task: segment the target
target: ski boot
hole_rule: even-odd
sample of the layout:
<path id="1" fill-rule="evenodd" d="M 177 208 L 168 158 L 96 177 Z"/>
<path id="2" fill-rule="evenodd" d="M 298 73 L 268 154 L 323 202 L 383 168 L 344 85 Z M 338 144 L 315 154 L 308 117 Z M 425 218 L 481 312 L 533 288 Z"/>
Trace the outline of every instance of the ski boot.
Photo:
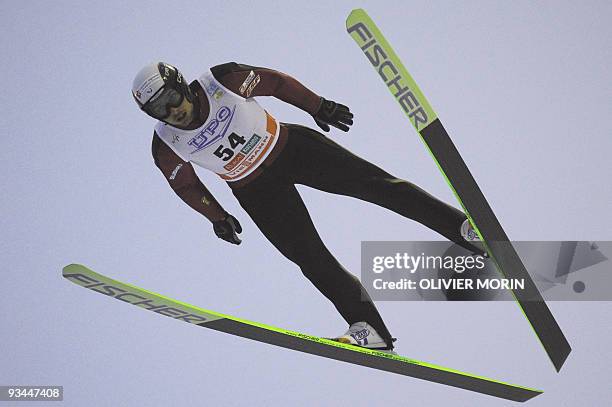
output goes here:
<path id="1" fill-rule="evenodd" d="M 338 342 L 362 347 L 367 349 L 392 351 L 394 346 L 393 345 L 395 338 L 391 338 L 391 343 L 387 343 L 367 322 L 358 322 L 351 325 L 344 335 L 335 338 L 331 338 L 331 340 Z"/>
<path id="2" fill-rule="evenodd" d="M 460 230 L 462 237 L 467 241 L 471 242 L 475 241 L 479 241 L 480 239 L 474 228 L 468 218 L 462 224 Z"/>

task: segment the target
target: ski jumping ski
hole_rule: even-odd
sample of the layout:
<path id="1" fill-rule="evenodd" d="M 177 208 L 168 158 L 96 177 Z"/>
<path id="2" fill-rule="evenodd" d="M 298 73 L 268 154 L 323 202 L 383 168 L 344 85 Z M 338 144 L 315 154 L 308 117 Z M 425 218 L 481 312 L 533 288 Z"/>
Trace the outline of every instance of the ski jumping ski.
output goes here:
<path id="1" fill-rule="evenodd" d="M 512 290 L 513 294 L 558 372 L 571 351 L 569 344 L 492 210 L 461 156 L 432 108 L 417 85 L 380 31 L 365 11 L 360 8 L 351 12 L 346 21 L 346 29 L 385 83 L 423 140 L 440 170 L 462 206 L 489 254 L 504 277 L 511 279 L 523 279 L 525 283 L 525 290 Z"/>
<path id="2" fill-rule="evenodd" d="M 63 277 L 76 284 L 102 294 L 156 313 L 199 326 L 261 342 L 328 358 L 452 386 L 513 401 L 524 402 L 542 393 L 542 391 L 506 383 L 414 360 L 389 353 L 362 348 L 242 319 L 199 308 L 101 275 L 80 264 L 71 264 L 63 268 Z"/>

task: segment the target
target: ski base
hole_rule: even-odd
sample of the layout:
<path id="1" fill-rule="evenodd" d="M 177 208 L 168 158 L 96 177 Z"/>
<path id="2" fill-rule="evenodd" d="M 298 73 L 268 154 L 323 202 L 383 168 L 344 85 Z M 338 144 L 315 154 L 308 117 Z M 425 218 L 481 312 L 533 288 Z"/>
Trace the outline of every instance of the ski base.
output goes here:
<path id="1" fill-rule="evenodd" d="M 511 290 L 515 298 L 555 367 L 558 372 L 571 351 L 571 347 L 531 278 L 461 156 L 429 103 L 416 83 L 373 21 L 363 9 L 356 9 L 351 12 L 346 21 L 346 29 L 382 79 L 426 145 L 430 153 L 471 222 L 490 256 L 503 276 L 509 279 L 522 279 L 525 283 L 525 290 Z"/>
<path id="2" fill-rule="evenodd" d="M 571 347 L 515 249 L 500 224 L 484 196 L 439 119 L 438 118 L 420 132 L 430 151 L 440 160 L 440 165 L 456 192 L 456 196 L 461 196 L 461 202 L 464 208 L 469 208 L 469 214 L 488 252 L 503 276 L 509 279 L 523 280 L 525 287 L 521 290 L 511 290 L 516 301 L 517 301 L 557 371 L 560 370 L 571 351 Z"/>
<path id="3" fill-rule="evenodd" d="M 542 391 L 486 378 L 380 351 L 371 350 L 337 342 L 330 340 L 241 319 L 207 310 L 154 293 L 135 286 L 117 281 L 99 274 L 80 264 L 71 264 L 63 268 L 63 277 L 78 285 L 150 311 L 199 326 L 265 343 L 345 362 L 456 387 L 513 401 L 524 402 L 542 393 Z"/>

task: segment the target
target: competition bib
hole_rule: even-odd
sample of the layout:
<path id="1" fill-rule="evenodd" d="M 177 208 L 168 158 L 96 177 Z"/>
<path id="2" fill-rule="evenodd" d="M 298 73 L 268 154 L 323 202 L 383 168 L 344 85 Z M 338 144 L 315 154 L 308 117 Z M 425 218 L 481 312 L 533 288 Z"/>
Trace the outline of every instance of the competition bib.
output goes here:
<path id="1" fill-rule="evenodd" d="M 258 167 L 271 151 L 278 139 L 279 127 L 278 122 L 253 99 L 245 99 L 226 88 L 208 72 L 198 79 L 205 92 L 210 108 L 208 118 L 201 127 L 193 130 L 183 130 L 161 122 L 156 125 L 155 130 L 161 139 L 178 155 L 183 159 L 215 172 L 227 181 L 234 181 L 244 178 Z"/>

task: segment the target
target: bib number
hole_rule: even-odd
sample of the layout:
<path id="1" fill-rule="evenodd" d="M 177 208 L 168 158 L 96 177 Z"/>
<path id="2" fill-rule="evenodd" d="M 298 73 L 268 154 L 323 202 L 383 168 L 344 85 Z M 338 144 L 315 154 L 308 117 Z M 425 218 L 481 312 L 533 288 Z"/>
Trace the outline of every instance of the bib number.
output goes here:
<path id="1" fill-rule="evenodd" d="M 213 153 L 216 156 L 220 158 L 225 162 L 229 161 L 233 157 L 235 153 L 235 149 L 246 142 L 245 138 L 236 134 L 237 133 L 232 133 L 228 136 L 228 140 L 230 144 L 229 148 L 224 146 L 221 143 Z"/>

